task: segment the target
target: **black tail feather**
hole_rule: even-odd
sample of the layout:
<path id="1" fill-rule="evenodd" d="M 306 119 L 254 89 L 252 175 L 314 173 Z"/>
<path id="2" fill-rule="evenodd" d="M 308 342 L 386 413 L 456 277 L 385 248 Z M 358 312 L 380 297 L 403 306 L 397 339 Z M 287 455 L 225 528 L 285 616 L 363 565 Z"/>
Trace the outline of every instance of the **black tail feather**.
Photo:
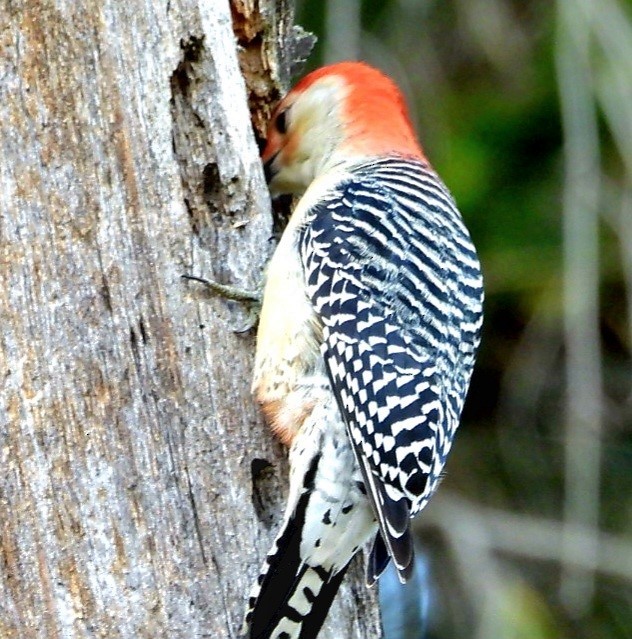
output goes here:
<path id="1" fill-rule="evenodd" d="M 390 556 L 380 532 L 378 530 L 369 557 L 367 568 L 367 586 L 372 587 L 387 567 L 390 560 Z"/>
<path id="2" fill-rule="evenodd" d="M 308 616 L 304 619 L 299 637 L 299 639 L 316 639 L 317 636 L 326 618 L 336 594 L 340 587 L 343 578 L 346 573 L 349 564 L 323 584 L 323 586 L 314 603 Z"/>
<path id="3" fill-rule="evenodd" d="M 292 515 L 286 522 L 265 562 L 264 568 L 258 580 L 258 593 L 251 599 L 245 622 L 247 639 L 269 639 L 273 637 L 284 637 L 288 639 L 315 639 L 324 621 L 346 571 L 346 566 L 334 575 L 322 567 L 306 565 L 301 556 L 301 541 L 306 512 L 312 492 L 314 480 L 320 456 L 316 456 L 311 462 L 304 479 L 304 488 Z M 283 626 L 290 628 L 284 635 Z"/>

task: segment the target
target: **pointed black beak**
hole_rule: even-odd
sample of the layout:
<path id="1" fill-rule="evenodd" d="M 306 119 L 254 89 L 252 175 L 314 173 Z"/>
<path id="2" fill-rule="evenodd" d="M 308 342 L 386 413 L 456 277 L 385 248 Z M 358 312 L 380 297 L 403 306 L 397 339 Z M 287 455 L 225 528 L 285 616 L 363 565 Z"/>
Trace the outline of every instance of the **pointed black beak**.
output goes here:
<path id="1" fill-rule="evenodd" d="M 277 153 L 270 157 L 264 164 L 264 171 L 266 182 L 269 184 L 276 174 L 278 172 L 274 170 L 273 164 L 278 155 L 278 151 Z"/>

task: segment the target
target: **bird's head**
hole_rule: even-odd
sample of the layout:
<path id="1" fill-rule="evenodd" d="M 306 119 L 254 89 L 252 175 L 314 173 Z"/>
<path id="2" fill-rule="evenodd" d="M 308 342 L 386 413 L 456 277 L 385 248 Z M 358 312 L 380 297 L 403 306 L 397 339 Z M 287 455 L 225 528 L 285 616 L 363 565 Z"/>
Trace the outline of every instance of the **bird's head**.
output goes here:
<path id="1" fill-rule="evenodd" d="M 392 80 L 378 70 L 359 62 L 343 62 L 321 68 L 304 77 L 280 102 L 274 112 L 268 128 L 266 147 L 262 154 L 267 180 L 274 195 L 285 193 L 302 194 L 316 177 L 335 167 L 376 157 L 388 155 L 423 158 L 422 152 L 409 119 L 403 96 Z"/>

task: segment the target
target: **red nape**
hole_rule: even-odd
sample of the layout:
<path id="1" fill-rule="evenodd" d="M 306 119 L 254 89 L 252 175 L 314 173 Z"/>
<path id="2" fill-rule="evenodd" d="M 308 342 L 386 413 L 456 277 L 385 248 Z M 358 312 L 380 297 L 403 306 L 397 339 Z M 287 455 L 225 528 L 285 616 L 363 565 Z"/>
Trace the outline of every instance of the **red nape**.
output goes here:
<path id="1" fill-rule="evenodd" d="M 389 77 L 380 71 L 362 62 L 340 62 L 316 70 L 299 81 L 291 93 L 300 93 L 305 91 L 321 78 L 340 77 L 348 91 L 343 108 L 343 116 L 349 129 L 347 147 L 349 151 L 362 154 L 379 155 L 394 153 L 400 155 L 425 159 L 411 123 L 407 107 L 401 91 Z"/>

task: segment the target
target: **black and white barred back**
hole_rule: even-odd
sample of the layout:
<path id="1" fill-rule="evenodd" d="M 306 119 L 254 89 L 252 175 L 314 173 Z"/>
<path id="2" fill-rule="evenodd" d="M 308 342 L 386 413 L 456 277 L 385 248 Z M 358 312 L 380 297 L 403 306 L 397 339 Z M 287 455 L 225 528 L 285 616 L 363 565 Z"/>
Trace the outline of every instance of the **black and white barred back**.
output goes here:
<path id="1" fill-rule="evenodd" d="M 482 321 L 482 281 L 476 252 L 451 196 L 434 172 L 420 161 L 392 157 L 354 166 L 337 186 L 308 211 L 292 241 L 302 264 L 307 294 L 322 325 L 321 362 L 301 384 L 312 407 L 290 449 L 290 495 L 283 524 L 253 589 L 243 631 L 251 639 L 313 639 L 318 633 L 351 558 L 370 538 L 375 538 L 366 580 L 373 584 L 391 558 L 404 580 L 414 562 L 409 520 L 424 507 L 436 487 L 459 420 L 472 370 Z"/>
<path id="2" fill-rule="evenodd" d="M 473 243 L 450 194 L 434 171 L 417 160 L 387 157 L 357 166 L 329 197 L 310 210 L 299 240 L 308 294 L 323 324 L 323 340 L 321 348 L 334 392 L 371 495 L 386 545 L 401 572 L 406 568 L 411 548 L 397 549 L 397 541 L 406 535 L 410 517 L 421 511 L 436 488 L 460 418 L 480 338 L 483 292 L 480 266 Z"/>

